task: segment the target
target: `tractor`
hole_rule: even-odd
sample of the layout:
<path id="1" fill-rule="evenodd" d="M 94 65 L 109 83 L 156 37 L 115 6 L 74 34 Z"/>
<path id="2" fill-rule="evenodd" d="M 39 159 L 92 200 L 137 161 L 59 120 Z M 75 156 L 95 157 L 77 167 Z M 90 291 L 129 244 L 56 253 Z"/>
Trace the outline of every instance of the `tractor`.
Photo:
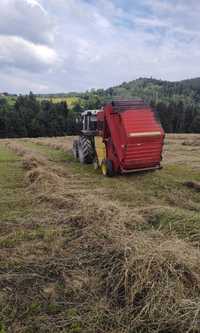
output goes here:
<path id="1" fill-rule="evenodd" d="M 119 100 L 113 101 L 107 104 L 99 110 L 86 110 L 81 115 L 82 130 L 78 139 L 74 140 L 73 147 L 74 158 L 84 164 L 89 164 L 93 163 L 95 168 L 100 168 L 104 176 L 113 176 L 116 174 L 122 174 L 140 171 L 160 169 L 161 167 L 162 154 L 164 139 L 164 132 L 154 110 L 142 100 L 137 99 L 131 100 Z"/>

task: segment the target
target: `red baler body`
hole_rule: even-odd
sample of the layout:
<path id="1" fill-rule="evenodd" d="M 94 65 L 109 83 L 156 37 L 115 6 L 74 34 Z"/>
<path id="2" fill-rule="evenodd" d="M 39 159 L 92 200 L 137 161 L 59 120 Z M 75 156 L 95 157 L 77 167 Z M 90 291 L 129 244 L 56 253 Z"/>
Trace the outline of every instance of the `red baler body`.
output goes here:
<path id="1" fill-rule="evenodd" d="M 103 125 L 99 133 L 103 138 L 106 148 L 106 158 L 112 161 L 115 172 L 119 172 L 123 173 L 151 169 L 160 168 L 160 163 L 162 159 L 162 151 L 164 139 L 164 132 L 161 125 L 157 119 L 154 112 L 151 107 L 145 105 L 143 101 L 139 100 L 134 100 L 130 101 L 119 101 L 106 105 L 102 111 L 97 114 L 97 123 L 102 121 Z"/>

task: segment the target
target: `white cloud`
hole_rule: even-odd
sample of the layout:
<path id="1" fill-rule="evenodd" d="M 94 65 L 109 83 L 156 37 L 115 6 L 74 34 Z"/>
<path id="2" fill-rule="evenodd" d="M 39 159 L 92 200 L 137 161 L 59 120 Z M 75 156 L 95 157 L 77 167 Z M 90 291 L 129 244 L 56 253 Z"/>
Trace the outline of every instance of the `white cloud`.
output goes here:
<path id="1" fill-rule="evenodd" d="M 27 72 L 19 69 L 12 70 L 12 67 L 9 71 L 9 76 L 7 72 L 1 72 L 0 74 L 1 86 L 1 91 L 7 91 L 7 87 L 9 86 L 10 87 L 9 92 L 12 93 L 16 93 L 16 91 L 20 92 L 18 93 L 33 91 L 42 92 L 40 93 L 48 92 L 51 86 L 43 79 L 41 82 L 41 78 L 36 75 L 37 74 Z M 27 86 L 26 90 L 23 88 Z M 18 90 L 16 90 L 16 86 L 17 88 Z"/>
<path id="2" fill-rule="evenodd" d="M 39 7 L 41 11 L 45 14 L 47 14 L 47 12 L 44 8 L 39 1 L 35 0 L 25 0 L 28 4 L 32 6 L 32 8 L 35 7 Z"/>
<path id="3" fill-rule="evenodd" d="M 29 71 L 41 70 L 47 68 L 52 65 L 56 64 L 58 58 L 56 52 L 52 49 L 46 46 L 42 45 L 35 44 L 24 39 L 20 37 L 12 36 L 6 36 L 0 35 L 0 67 L 14 68 L 13 67 L 25 69 Z"/>
<path id="4" fill-rule="evenodd" d="M 139 17 L 134 20 L 134 21 L 137 26 L 142 28 L 143 27 L 148 29 L 149 28 L 160 28 L 165 27 L 165 28 L 169 26 L 169 22 L 167 21 L 165 21 L 155 17 L 146 18 L 144 17 Z"/>
<path id="5" fill-rule="evenodd" d="M 0 34 L 7 35 L 13 35 L 22 37 L 30 41 L 37 43 L 41 43 L 48 44 L 53 42 L 54 40 L 55 29 L 53 20 L 51 15 L 49 15 L 42 5 L 38 1 L 34 0 L 1 0 L 1 11 L 0 30 Z"/>
<path id="6" fill-rule="evenodd" d="M 106 87 L 125 81 L 131 80 L 139 76 L 152 76 L 165 79 L 176 80 L 194 76 L 200 76 L 199 68 L 200 62 L 199 54 L 200 30 L 199 14 L 200 10 L 200 3 L 195 0 L 188 1 L 184 0 L 138 0 L 134 1 L 108 0 L 75 0 L 2 0 L 3 19 L 0 23 L 0 64 L 3 74 L 0 75 L 0 85 L 2 75 L 5 82 L 13 89 L 20 90 L 30 90 L 27 82 L 31 82 L 33 88 L 41 92 L 42 86 L 45 91 L 58 91 L 83 90 L 94 87 Z M 16 77 L 11 84 L 9 80 L 5 80 L 5 73 L 9 72 L 12 67 L 12 75 Z M 6 13 L 8 20 L 4 19 Z"/>
<path id="7" fill-rule="evenodd" d="M 121 14 L 121 24 L 116 24 L 116 17 L 111 15 L 107 25 L 102 25 L 101 20 L 108 20 L 109 13 L 105 8 L 105 15 L 103 16 L 102 8 L 87 4 L 79 0 L 70 5 L 70 1 L 65 11 L 66 18 L 66 23 L 63 27 L 68 33 L 63 42 L 65 46 L 67 55 L 67 62 L 71 64 L 68 73 L 69 77 L 77 76 L 76 84 L 82 88 L 90 86 L 100 87 L 119 83 L 120 81 L 133 79 L 139 76 L 144 76 L 151 75 L 175 80 L 194 73 L 194 64 L 196 64 L 197 59 L 193 57 L 193 62 L 190 58 L 196 46 L 196 42 L 190 46 L 190 50 L 188 50 L 187 42 L 178 40 L 175 33 L 184 33 L 181 26 L 173 25 L 170 29 L 171 20 L 168 16 L 161 20 L 155 13 L 153 16 L 145 17 L 140 16 L 135 17 L 121 11 L 118 20 Z M 123 23 L 124 18 L 129 18 L 130 24 L 135 22 L 135 27 L 128 28 Z M 160 32 L 161 27 L 167 30 Z M 98 13 L 98 17 L 94 15 L 96 10 Z M 173 31 L 174 26 L 178 29 Z M 112 3 L 108 1 L 109 6 Z M 78 75 L 80 79 L 78 84 Z M 150 30 L 154 28 L 153 32 Z"/>

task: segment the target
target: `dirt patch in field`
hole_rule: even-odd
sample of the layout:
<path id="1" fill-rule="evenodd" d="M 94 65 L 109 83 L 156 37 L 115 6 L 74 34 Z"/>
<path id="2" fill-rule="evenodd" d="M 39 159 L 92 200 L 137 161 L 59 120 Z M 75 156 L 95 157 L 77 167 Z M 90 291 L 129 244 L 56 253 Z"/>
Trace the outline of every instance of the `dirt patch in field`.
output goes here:
<path id="1" fill-rule="evenodd" d="M 187 181 L 189 182 L 185 182 L 184 185 L 190 188 L 192 188 L 199 192 L 200 192 L 200 183 L 199 182 Z"/>

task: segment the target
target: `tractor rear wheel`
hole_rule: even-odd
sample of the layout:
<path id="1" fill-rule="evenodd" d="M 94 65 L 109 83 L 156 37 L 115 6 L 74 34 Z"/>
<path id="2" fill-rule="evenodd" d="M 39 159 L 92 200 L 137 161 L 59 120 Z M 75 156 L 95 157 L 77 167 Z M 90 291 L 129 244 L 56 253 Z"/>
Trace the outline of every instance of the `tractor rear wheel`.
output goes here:
<path id="1" fill-rule="evenodd" d="M 85 164 L 91 164 L 93 162 L 94 156 L 94 150 L 91 141 L 88 137 L 82 136 L 81 136 L 78 143 L 78 151 L 79 159 L 80 163 Z"/>
<path id="2" fill-rule="evenodd" d="M 78 140 L 74 140 L 73 145 L 73 150 L 72 148 L 74 158 L 76 159 L 74 160 L 78 160 L 79 156 L 78 149 Z"/>
<path id="3" fill-rule="evenodd" d="M 111 160 L 103 160 L 101 164 L 101 170 L 103 175 L 106 176 L 110 177 L 114 176 L 115 172 L 114 171 L 113 164 Z"/>

